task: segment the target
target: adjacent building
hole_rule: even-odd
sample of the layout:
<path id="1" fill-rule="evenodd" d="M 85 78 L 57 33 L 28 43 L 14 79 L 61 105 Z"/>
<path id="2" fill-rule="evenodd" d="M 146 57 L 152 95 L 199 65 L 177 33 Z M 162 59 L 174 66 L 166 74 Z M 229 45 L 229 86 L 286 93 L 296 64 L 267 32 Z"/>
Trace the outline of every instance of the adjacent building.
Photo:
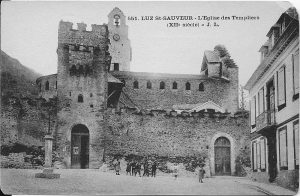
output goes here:
<path id="1" fill-rule="evenodd" d="M 298 186 L 299 170 L 299 26 L 298 15 L 295 8 L 290 8 L 280 16 L 276 23 L 272 26 L 267 34 L 268 40 L 262 46 L 259 51 L 261 54 L 261 62 L 246 84 L 245 88 L 249 91 L 249 95 L 251 99 L 251 115 L 250 119 L 251 131 L 251 153 L 252 169 L 257 180 L 268 180 L 271 182 L 275 181 L 283 186 L 294 188 Z"/>

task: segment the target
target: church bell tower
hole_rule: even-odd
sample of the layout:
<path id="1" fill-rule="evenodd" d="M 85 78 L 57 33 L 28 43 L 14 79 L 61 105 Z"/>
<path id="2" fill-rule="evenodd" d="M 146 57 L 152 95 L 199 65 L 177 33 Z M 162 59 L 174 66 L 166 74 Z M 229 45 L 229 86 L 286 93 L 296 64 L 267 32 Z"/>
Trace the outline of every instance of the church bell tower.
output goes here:
<path id="1" fill-rule="evenodd" d="M 112 58 L 111 60 L 110 71 L 130 71 L 130 64 L 132 55 L 131 52 L 131 48 L 130 41 L 128 38 L 128 27 L 126 24 L 126 18 L 122 11 L 118 8 L 116 7 L 109 13 L 108 18 L 108 26 L 110 43 L 109 50 L 110 54 Z"/>

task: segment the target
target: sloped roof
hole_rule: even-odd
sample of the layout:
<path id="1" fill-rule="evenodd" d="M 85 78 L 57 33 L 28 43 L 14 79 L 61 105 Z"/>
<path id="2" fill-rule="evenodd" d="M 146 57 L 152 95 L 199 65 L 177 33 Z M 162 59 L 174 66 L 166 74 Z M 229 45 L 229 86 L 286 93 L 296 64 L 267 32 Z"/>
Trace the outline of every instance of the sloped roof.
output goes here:
<path id="1" fill-rule="evenodd" d="M 220 58 L 218 54 L 214 51 L 205 50 L 204 53 L 205 56 L 207 60 L 207 62 L 211 63 L 215 63 L 220 62 Z"/>
<path id="2" fill-rule="evenodd" d="M 125 16 L 123 12 L 117 7 L 116 7 L 108 14 L 109 18 L 112 14 L 117 14 Z"/>
<path id="3" fill-rule="evenodd" d="M 122 85 L 122 82 L 118 79 L 113 76 L 109 73 L 107 74 L 108 82 L 113 83 L 121 83 Z"/>
<path id="4" fill-rule="evenodd" d="M 215 103 L 211 101 L 208 101 L 204 103 L 192 104 L 185 104 L 177 105 L 173 105 L 173 109 L 176 110 L 188 110 L 186 111 L 191 112 L 196 111 L 197 112 L 201 110 L 210 109 L 214 109 L 216 111 L 224 113 L 225 111 L 222 107 Z"/>
<path id="5" fill-rule="evenodd" d="M 215 111 L 224 113 L 225 111 L 222 107 L 215 103 L 211 101 L 209 101 L 204 103 L 198 104 L 197 105 L 197 106 L 188 111 L 191 112 L 196 111 L 196 112 L 206 109 L 214 109 Z"/>

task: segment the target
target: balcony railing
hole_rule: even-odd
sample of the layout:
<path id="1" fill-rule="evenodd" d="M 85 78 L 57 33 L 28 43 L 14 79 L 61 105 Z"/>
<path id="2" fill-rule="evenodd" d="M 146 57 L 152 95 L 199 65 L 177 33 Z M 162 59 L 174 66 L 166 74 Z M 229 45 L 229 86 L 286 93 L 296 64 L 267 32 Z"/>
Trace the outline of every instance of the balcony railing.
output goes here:
<path id="1" fill-rule="evenodd" d="M 268 127 L 272 126 L 276 124 L 275 117 L 275 110 L 267 110 L 262 113 L 257 117 L 256 118 L 256 125 L 257 131 L 261 130 Z"/>

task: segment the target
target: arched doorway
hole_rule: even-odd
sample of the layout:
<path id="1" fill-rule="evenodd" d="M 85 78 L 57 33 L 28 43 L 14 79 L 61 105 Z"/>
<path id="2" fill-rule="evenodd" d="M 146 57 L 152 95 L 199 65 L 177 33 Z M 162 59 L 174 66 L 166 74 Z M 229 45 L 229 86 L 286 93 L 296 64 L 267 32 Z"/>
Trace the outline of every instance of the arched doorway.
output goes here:
<path id="1" fill-rule="evenodd" d="M 71 133 L 71 168 L 82 169 L 88 168 L 89 164 L 89 132 L 88 128 L 84 125 L 80 124 L 73 126 Z"/>
<path id="2" fill-rule="evenodd" d="M 220 137 L 215 141 L 214 145 L 215 159 L 215 175 L 230 175 L 231 173 L 231 163 L 230 165 L 231 160 L 231 156 L 230 141 L 225 137 Z"/>

